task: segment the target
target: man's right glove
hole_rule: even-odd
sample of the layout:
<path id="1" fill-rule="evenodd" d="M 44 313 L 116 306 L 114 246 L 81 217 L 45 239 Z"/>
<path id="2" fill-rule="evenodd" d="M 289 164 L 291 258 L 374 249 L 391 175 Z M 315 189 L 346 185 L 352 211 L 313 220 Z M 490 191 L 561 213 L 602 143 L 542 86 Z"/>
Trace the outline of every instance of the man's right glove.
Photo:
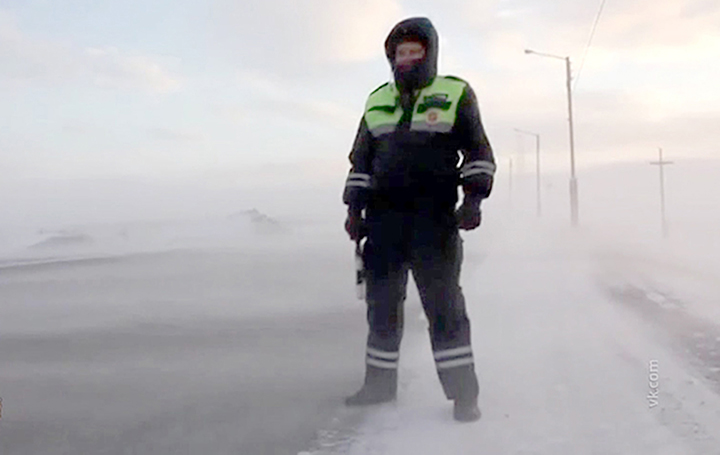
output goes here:
<path id="1" fill-rule="evenodd" d="M 350 209 L 347 216 L 345 223 L 345 229 L 349 236 L 353 241 L 361 240 L 363 238 L 367 235 L 367 230 L 365 222 L 362 216 L 361 211 Z"/>
<path id="2" fill-rule="evenodd" d="M 466 230 L 472 230 L 478 227 L 481 223 L 482 216 L 481 215 L 480 202 L 466 199 L 456 211 L 456 218 L 459 229 Z"/>

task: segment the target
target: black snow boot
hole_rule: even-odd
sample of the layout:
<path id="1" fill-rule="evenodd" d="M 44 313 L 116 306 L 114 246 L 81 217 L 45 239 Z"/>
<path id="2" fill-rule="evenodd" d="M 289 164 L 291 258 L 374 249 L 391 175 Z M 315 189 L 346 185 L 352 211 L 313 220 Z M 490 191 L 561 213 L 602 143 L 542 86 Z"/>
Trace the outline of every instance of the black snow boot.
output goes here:
<path id="1" fill-rule="evenodd" d="M 461 422 L 473 422 L 479 420 L 481 416 L 481 412 L 478 406 L 477 397 L 471 398 L 459 398 L 454 401 L 454 420 Z"/>
<path id="2" fill-rule="evenodd" d="M 344 403 L 348 406 L 363 406 L 383 403 L 395 400 L 397 393 L 397 370 L 392 370 L 382 369 L 371 366 L 367 366 L 365 382 L 361 389 L 353 395 L 346 398 Z"/>

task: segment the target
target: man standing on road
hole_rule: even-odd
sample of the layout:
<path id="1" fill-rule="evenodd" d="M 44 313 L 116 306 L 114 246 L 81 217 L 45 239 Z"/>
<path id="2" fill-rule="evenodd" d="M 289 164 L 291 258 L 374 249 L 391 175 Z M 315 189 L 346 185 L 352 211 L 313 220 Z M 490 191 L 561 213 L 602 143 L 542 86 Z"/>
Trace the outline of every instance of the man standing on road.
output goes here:
<path id="1" fill-rule="evenodd" d="M 481 223 L 480 202 L 490 195 L 495 171 L 494 156 L 483 129 L 475 95 L 468 83 L 458 78 L 437 75 L 438 36 L 431 22 L 425 18 L 411 18 L 396 24 L 385 42 L 385 51 L 394 73 L 394 82 L 384 84 L 370 94 L 350 156 L 351 167 L 342 199 L 349 209 L 345 227 L 351 239 L 358 241 L 367 236 L 363 254 L 367 275 L 367 319 L 369 327 L 364 385 L 356 394 L 345 399 L 348 406 L 370 405 L 394 400 L 397 392 L 397 373 L 408 272 L 412 270 L 427 318 L 437 372 L 447 398 L 454 401 L 454 419 L 473 422 L 481 417 L 477 402 L 478 386 L 472 353 L 470 326 L 459 281 L 462 258 L 462 241 L 458 229 L 476 229 Z M 464 199 L 457 211 L 458 185 L 463 187 Z"/>

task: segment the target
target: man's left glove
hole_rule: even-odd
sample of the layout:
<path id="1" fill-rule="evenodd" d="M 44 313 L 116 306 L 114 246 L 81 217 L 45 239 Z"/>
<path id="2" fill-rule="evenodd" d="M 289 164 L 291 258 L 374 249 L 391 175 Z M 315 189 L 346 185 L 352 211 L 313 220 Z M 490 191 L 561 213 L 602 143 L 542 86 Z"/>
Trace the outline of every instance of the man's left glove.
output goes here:
<path id="1" fill-rule="evenodd" d="M 472 230 L 480 226 L 482 217 L 481 215 L 480 202 L 466 199 L 457 210 L 455 214 L 458 225 L 459 228 L 465 230 Z"/>
<path id="2" fill-rule="evenodd" d="M 355 241 L 360 240 L 367 235 L 367 228 L 364 220 L 362 217 L 361 211 L 350 209 L 347 216 L 345 223 L 345 229 L 351 239 Z"/>

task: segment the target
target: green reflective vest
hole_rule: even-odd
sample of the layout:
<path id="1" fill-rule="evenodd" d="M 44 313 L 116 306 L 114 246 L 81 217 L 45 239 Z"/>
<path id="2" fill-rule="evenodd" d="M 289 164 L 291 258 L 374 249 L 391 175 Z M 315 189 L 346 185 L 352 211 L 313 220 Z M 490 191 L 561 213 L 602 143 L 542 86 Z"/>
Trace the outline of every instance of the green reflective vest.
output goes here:
<path id="1" fill-rule="evenodd" d="M 449 133 L 455 124 L 459 100 L 468 83 L 456 78 L 437 75 L 432 84 L 422 89 L 415 104 L 411 121 L 410 130 L 439 133 Z M 366 104 L 364 117 L 369 130 L 374 137 L 393 132 L 402 118 L 403 111 L 400 105 L 399 94 L 394 83 L 389 83 L 382 86 L 370 95 Z"/>

